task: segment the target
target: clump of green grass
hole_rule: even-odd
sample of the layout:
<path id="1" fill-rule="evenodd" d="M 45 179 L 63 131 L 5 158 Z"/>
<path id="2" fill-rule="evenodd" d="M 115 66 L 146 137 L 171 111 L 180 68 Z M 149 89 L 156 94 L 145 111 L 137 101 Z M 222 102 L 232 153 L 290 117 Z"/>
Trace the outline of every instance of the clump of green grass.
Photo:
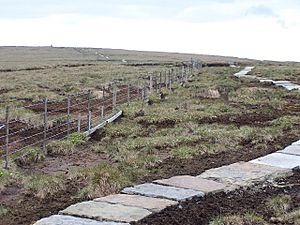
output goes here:
<path id="1" fill-rule="evenodd" d="M 24 182 L 25 177 L 24 176 L 18 169 L 14 162 L 12 161 L 9 162 L 9 169 L 6 169 L 2 168 L 2 166 L 4 162 L 1 159 L 0 161 L 1 166 L 0 169 L 0 192 L 6 188 L 7 186 L 15 184 L 18 185 L 22 185 Z"/>
<path id="2" fill-rule="evenodd" d="M 290 196 L 288 195 L 280 195 L 276 197 L 268 200 L 266 203 L 267 207 L 273 212 L 276 217 L 282 217 L 286 216 L 287 212 L 290 210 L 292 201 Z"/>
<path id="3" fill-rule="evenodd" d="M 282 117 L 281 117 L 272 121 L 271 124 L 271 126 L 280 128 L 281 129 L 284 131 L 287 131 L 292 129 L 294 125 L 296 119 L 297 121 L 297 118 L 294 118 L 290 116 L 284 116 Z"/>
<path id="4" fill-rule="evenodd" d="M 7 215 L 11 212 L 11 209 L 7 207 L 0 205 L 0 216 L 3 217 Z"/>
<path id="5" fill-rule="evenodd" d="M 208 224 L 210 225 L 268 225 L 268 223 L 261 217 L 253 213 L 247 213 L 244 215 L 237 215 L 225 216 L 221 216 L 213 220 Z"/>
<path id="6" fill-rule="evenodd" d="M 24 186 L 27 191 L 37 197 L 43 199 L 50 196 L 54 196 L 56 194 L 61 191 L 64 191 L 66 187 L 65 186 L 64 177 L 62 176 L 56 176 L 44 174 L 36 174 L 26 179 Z"/>
<path id="7" fill-rule="evenodd" d="M 182 147 L 177 148 L 173 150 L 172 151 L 171 153 L 173 157 L 178 158 L 184 159 L 193 158 L 197 153 L 197 149 L 190 147 L 186 146 L 182 146 Z"/>
<path id="8" fill-rule="evenodd" d="M 292 213 L 292 218 L 294 222 L 296 225 L 300 224 L 300 209 L 298 209 L 293 212 Z"/>
<path id="9" fill-rule="evenodd" d="M 47 155 L 54 156 L 73 154 L 76 149 L 75 147 L 79 145 L 84 144 L 87 140 L 87 138 L 82 134 L 76 133 L 72 133 L 69 138 L 64 140 L 54 140 L 49 142 L 46 147 L 47 153 Z"/>
<path id="10" fill-rule="evenodd" d="M 69 177 L 69 180 L 82 183 L 85 187 L 78 192 L 79 197 L 92 198 L 100 197 L 106 195 L 112 194 L 118 192 L 122 187 L 130 185 L 131 183 L 130 179 L 126 175 L 126 170 L 121 170 L 117 167 L 103 163 L 91 168 L 86 168 L 80 169 L 73 171 Z"/>
<path id="11" fill-rule="evenodd" d="M 18 166 L 31 165 L 29 164 L 38 162 L 46 160 L 45 159 L 45 156 L 41 149 L 37 147 L 29 147 L 20 152 L 16 153 L 13 157 L 17 159 L 15 161 Z"/>

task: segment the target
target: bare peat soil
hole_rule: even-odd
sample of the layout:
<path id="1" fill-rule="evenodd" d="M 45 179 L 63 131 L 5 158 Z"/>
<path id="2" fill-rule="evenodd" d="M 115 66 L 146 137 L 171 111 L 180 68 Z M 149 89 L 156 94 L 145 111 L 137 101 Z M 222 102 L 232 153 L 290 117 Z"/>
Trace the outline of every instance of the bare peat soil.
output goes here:
<path id="1" fill-rule="evenodd" d="M 139 178 L 138 182 L 141 183 L 150 182 L 154 180 L 159 179 L 168 178 L 177 175 L 198 175 L 207 170 L 213 168 L 215 168 L 241 161 L 249 161 L 254 159 L 274 152 L 280 149 L 273 148 L 276 146 L 280 146 L 284 147 L 297 140 L 297 136 L 293 135 L 287 135 L 277 139 L 275 141 L 268 143 L 268 149 L 259 149 L 255 148 L 249 143 L 242 143 L 243 146 L 242 149 L 238 148 L 230 151 L 223 152 L 216 154 L 208 154 L 196 156 L 193 158 L 188 159 L 168 158 L 158 165 L 153 169 L 156 172 L 150 173 L 150 175 Z"/>
<path id="2" fill-rule="evenodd" d="M 213 219 L 221 215 L 226 215 L 243 214 L 249 212 L 253 212 L 258 215 L 263 217 L 266 221 L 270 221 L 271 217 L 273 217 L 272 211 L 266 207 L 266 200 L 282 194 L 292 196 L 292 202 L 291 209 L 296 209 L 300 207 L 300 171 L 295 171 L 294 175 L 290 177 L 278 180 L 277 183 L 280 184 L 276 187 L 271 185 L 258 188 L 241 189 L 227 193 L 220 193 L 207 195 L 202 199 L 196 199 L 182 203 L 178 206 L 170 207 L 156 214 L 150 216 L 134 224 L 135 225 L 203 225 L 208 224 Z M 292 225 L 294 223 L 285 222 L 280 224 Z"/>

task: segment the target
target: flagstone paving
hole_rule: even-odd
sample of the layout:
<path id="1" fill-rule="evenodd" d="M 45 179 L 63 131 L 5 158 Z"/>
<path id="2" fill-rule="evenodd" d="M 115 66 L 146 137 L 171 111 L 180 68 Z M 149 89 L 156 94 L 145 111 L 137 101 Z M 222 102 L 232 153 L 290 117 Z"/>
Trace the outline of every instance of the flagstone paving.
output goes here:
<path id="1" fill-rule="evenodd" d="M 127 223 L 106 222 L 102 222 L 94 220 L 76 217 L 71 216 L 59 215 L 54 215 L 47 218 L 42 219 L 36 223 L 34 224 L 37 225 L 131 225 Z"/>
<path id="2" fill-rule="evenodd" d="M 300 167 L 300 156 L 284 154 L 280 153 L 277 152 L 277 153 L 270 154 L 251 161 L 252 163 L 256 163 L 261 164 L 273 166 L 282 168 L 293 169 L 299 169 Z"/>
<path id="3" fill-rule="evenodd" d="M 297 141 L 291 144 L 294 145 L 300 145 L 300 140 L 298 141 Z"/>
<path id="4" fill-rule="evenodd" d="M 224 184 L 209 180 L 195 177 L 186 175 L 187 176 L 178 176 L 172 177 L 168 179 L 158 180 L 154 181 L 154 183 L 182 188 L 192 189 L 206 193 L 212 193 L 224 190 L 225 186 Z"/>
<path id="5" fill-rule="evenodd" d="M 52 216 L 40 220 L 34 225 L 105 225 L 129 225 L 130 222 L 137 221 L 155 212 L 159 212 L 167 207 L 176 205 L 180 201 L 188 200 L 195 197 L 201 198 L 207 193 L 212 193 L 225 190 L 225 191 L 246 186 L 250 186 L 260 182 L 268 181 L 280 177 L 292 175 L 292 169 L 300 168 L 300 140 L 278 152 L 247 162 L 240 162 L 217 168 L 208 170 L 196 177 L 190 176 L 177 176 L 166 179 L 153 181 L 155 183 L 147 183 L 123 189 L 122 194 L 112 195 L 73 205 L 60 212 L 61 215 Z M 238 77 L 260 78 L 260 82 L 270 82 L 277 86 L 281 86 L 289 90 L 296 89 L 300 89 L 300 85 L 294 84 L 288 81 L 277 81 L 246 75 L 255 67 L 247 67 L 234 75 Z"/>
<path id="6" fill-rule="evenodd" d="M 165 198 L 174 200 L 179 201 L 189 200 L 193 198 L 194 197 L 203 197 L 204 193 L 202 192 L 189 189 L 187 189 L 172 187 L 160 185 L 150 183 L 147 183 L 139 185 L 132 187 L 126 188 L 121 192 L 128 194 L 134 194 L 146 196 L 150 197 L 154 197 Z"/>
<path id="7" fill-rule="evenodd" d="M 282 153 L 292 155 L 300 156 L 300 145 L 294 144 L 295 145 L 291 145 L 280 151 L 277 152 Z"/>
<path id="8" fill-rule="evenodd" d="M 167 207 L 178 204 L 178 203 L 179 202 L 166 199 L 157 198 L 153 198 L 144 196 L 137 195 L 118 194 L 114 195 L 110 195 L 105 197 L 95 199 L 94 201 L 102 202 L 106 202 L 116 204 L 122 204 L 128 206 L 130 206 L 141 207 L 153 212 L 158 212 L 162 210 Z"/>
<path id="9" fill-rule="evenodd" d="M 227 185 L 227 190 L 232 190 L 244 186 L 250 186 L 255 184 L 255 183 L 264 181 L 292 174 L 291 170 L 265 165 L 258 164 L 246 162 L 239 162 L 230 165 L 212 169 L 206 171 L 197 177 L 208 179 L 211 179 L 222 183 Z"/>
<path id="10" fill-rule="evenodd" d="M 126 206 L 119 204 L 114 204 L 103 202 L 88 201 L 69 206 L 69 207 L 61 211 L 60 214 L 69 215 L 87 218 L 93 219 L 101 221 L 107 221 L 126 222 L 130 222 L 137 221 L 151 214 L 151 212 L 145 209 L 138 207 Z"/>

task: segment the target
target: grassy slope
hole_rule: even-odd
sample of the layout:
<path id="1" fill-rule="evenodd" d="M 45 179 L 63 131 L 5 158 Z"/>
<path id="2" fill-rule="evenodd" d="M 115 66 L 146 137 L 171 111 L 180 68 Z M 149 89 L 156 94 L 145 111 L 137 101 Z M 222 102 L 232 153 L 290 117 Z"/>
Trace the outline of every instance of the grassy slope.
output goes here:
<path id="1" fill-rule="evenodd" d="M 17 167 L 13 168 L 9 172 L 1 170 L 0 190 L 16 186 L 30 196 L 30 202 L 48 202 L 56 202 L 57 196 L 65 196 L 68 200 L 63 204 L 69 204 L 74 201 L 96 197 L 117 192 L 123 187 L 141 181 L 141 177 L 154 175 L 165 176 L 164 171 L 158 166 L 168 159 L 179 159 L 184 163 L 191 159 L 208 155 L 216 155 L 222 152 L 242 151 L 246 154 L 255 151 L 263 151 L 278 139 L 295 137 L 299 136 L 299 106 L 300 93 L 295 91 L 288 92 L 284 89 L 265 86 L 247 79 L 243 80 L 237 79 L 232 76 L 239 68 L 206 68 L 200 73 L 195 75 L 185 87 L 176 86 L 174 93 L 164 92 L 168 94 L 166 100 L 161 100 L 154 93 L 151 97 L 153 104 L 144 108 L 145 115 L 138 115 L 142 107 L 141 102 L 134 102 L 129 107 L 124 106 L 125 116 L 118 122 L 109 126 L 90 144 L 80 145 L 69 153 L 71 158 L 83 151 L 99 154 L 103 159 L 99 161 L 99 165 L 93 166 L 87 168 L 73 167 L 65 171 L 55 171 L 50 175 L 37 169 L 35 163 L 31 166 L 34 172 L 29 175 Z M 42 87 L 36 90 L 38 82 L 42 79 L 46 79 L 47 83 L 52 86 L 71 84 L 77 87 L 81 86 L 85 88 L 92 87 L 99 82 L 104 82 L 117 76 L 123 77 L 130 77 L 145 71 L 162 69 L 158 67 L 127 67 L 122 65 L 103 62 L 96 62 L 93 66 L 70 68 L 64 67 L 33 71 L 24 71 L 12 72 L 8 75 L 14 77 L 15 82 L 7 83 L 8 88 L 12 85 L 24 85 L 8 91 L 8 95 L 20 95 L 25 96 L 29 93 L 44 91 L 48 94 L 53 93 L 55 98 L 57 93 Z M 280 65 L 272 63 L 265 66 L 260 65 L 253 73 L 273 78 L 298 80 L 300 68 L 295 64 L 291 70 L 291 64 L 284 64 Z M 0 210 L 6 221 L 13 221 L 19 213 L 23 219 L 35 219 L 49 214 L 48 210 L 37 213 L 40 209 L 34 206 L 29 210 L 24 212 L 19 208 L 12 210 L 16 205 L 8 201 Z M 66 52 L 61 57 L 68 63 L 74 63 L 77 59 L 82 63 L 93 59 L 90 55 L 83 60 L 72 49 L 59 49 Z M 45 60 L 29 60 L 32 65 L 46 65 L 45 62 L 55 65 L 63 62 L 53 53 L 50 57 L 47 49 Z M 116 57 L 122 57 L 132 52 L 116 51 Z M 7 82 L 8 73 L 1 73 L 1 81 Z M 284 147 L 280 143 L 271 147 L 275 150 Z M 27 92 L 20 93 L 25 85 L 29 88 Z M 55 211 L 66 206 L 62 204 L 56 206 Z M 111 50 L 106 50 L 105 54 L 112 56 Z M 150 53 L 139 53 L 146 55 L 151 62 Z M 18 198 L 28 204 L 21 194 Z M 136 57 L 142 59 L 140 55 L 134 56 L 135 53 L 129 57 Z M 80 83 L 81 78 L 88 81 L 84 83 Z M 167 54 L 168 60 L 175 60 Z M 161 60 L 165 60 L 165 56 L 161 54 Z M 188 61 L 190 56 L 183 56 L 180 60 L 186 57 Z M 153 53 L 156 60 L 158 56 Z M 13 58 L 11 62 L 16 63 Z"/>
<path id="2" fill-rule="evenodd" d="M 185 160 L 204 155 L 215 155 L 222 152 L 243 151 L 247 154 L 253 151 L 263 151 L 278 139 L 286 137 L 298 137 L 300 121 L 298 114 L 300 104 L 291 100 L 300 100 L 300 94 L 295 91 L 288 92 L 281 88 L 276 88 L 269 86 L 263 86 L 250 80 L 241 80 L 235 78 L 231 75 L 239 69 L 233 68 L 206 68 L 200 73 L 195 75 L 185 87 L 176 86 L 173 94 L 165 90 L 168 94 L 166 100 L 160 100 L 155 93 L 151 97 L 153 104 L 144 108 L 145 114 L 141 116 L 137 114 L 142 108 L 142 104 L 134 101 L 129 107 L 124 106 L 125 116 L 118 122 L 109 126 L 95 138 L 102 141 L 94 141 L 92 145 L 80 146 L 69 154 L 73 156 L 82 151 L 90 151 L 103 156 L 106 160 L 99 161 L 99 165 L 88 168 L 71 168 L 65 175 L 58 171 L 56 176 L 36 173 L 26 178 L 17 168 L 12 174 L 4 174 L 2 181 L 2 187 L 17 184 L 28 193 L 32 194 L 34 199 L 51 199 L 68 188 L 71 182 L 76 189 L 69 198 L 79 197 L 84 199 L 96 197 L 116 192 L 125 186 L 136 183 L 141 177 L 153 174 L 165 176 L 158 166 L 162 162 L 168 158 Z M 285 147 L 279 144 L 272 146 L 273 150 Z M 295 107 L 296 112 L 285 110 L 291 106 Z M 273 112 L 282 112 L 274 116 Z M 253 120 L 252 115 L 258 115 Z M 11 207 L 8 203 L 5 207 Z M 247 119 L 241 120 L 243 116 Z M 263 118 L 260 122 L 259 118 Z"/>

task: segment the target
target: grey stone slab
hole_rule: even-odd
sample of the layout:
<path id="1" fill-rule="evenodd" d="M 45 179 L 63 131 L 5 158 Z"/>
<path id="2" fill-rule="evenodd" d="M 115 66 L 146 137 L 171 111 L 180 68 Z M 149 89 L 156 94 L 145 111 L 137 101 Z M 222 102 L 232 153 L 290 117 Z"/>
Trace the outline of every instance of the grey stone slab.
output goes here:
<path id="1" fill-rule="evenodd" d="M 292 85 L 290 86 L 284 86 L 286 89 L 291 90 L 297 90 L 298 89 L 299 91 L 300 87 L 299 85 Z"/>
<path id="2" fill-rule="evenodd" d="M 141 207 L 153 212 L 158 212 L 166 208 L 167 207 L 178 204 L 178 202 L 176 201 L 165 199 L 158 198 L 154 198 L 143 196 L 137 195 L 117 194 L 115 195 L 111 195 L 104 197 L 95 199 L 94 201 L 107 202 L 115 204 L 121 204 L 129 206 Z"/>
<path id="3" fill-rule="evenodd" d="M 168 179 L 157 180 L 153 182 L 160 184 L 182 188 L 192 189 L 206 193 L 216 192 L 224 190 L 226 186 L 224 184 L 209 180 L 186 175 L 187 176 L 175 176 Z"/>
<path id="4" fill-rule="evenodd" d="M 131 225 L 127 223 L 109 222 L 101 222 L 94 220 L 76 217 L 63 215 L 54 215 L 49 217 L 41 219 L 42 220 L 37 221 L 34 225 Z"/>
<path id="5" fill-rule="evenodd" d="M 278 81 L 273 81 L 273 84 L 276 84 L 274 85 L 279 84 L 287 84 L 292 83 L 290 81 L 280 80 Z"/>
<path id="6" fill-rule="evenodd" d="M 273 80 L 267 79 L 260 79 L 259 81 L 262 83 L 273 83 Z"/>
<path id="7" fill-rule="evenodd" d="M 228 186 L 225 190 L 230 190 L 241 187 L 246 186 L 251 186 L 258 182 L 266 181 L 267 180 L 292 174 L 292 170 L 265 165 L 258 164 L 247 162 L 239 162 L 230 165 L 208 170 L 197 177 L 207 179 L 211 179 L 225 184 Z"/>
<path id="8" fill-rule="evenodd" d="M 114 204 L 103 202 L 88 201 L 73 205 L 60 212 L 60 214 L 69 215 L 87 218 L 93 219 L 101 221 L 108 221 L 125 222 L 129 223 L 134 221 L 138 221 L 151 214 L 151 212 L 147 210 L 142 208 L 129 206 L 125 206 L 120 204 Z"/>
<path id="9" fill-rule="evenodd" d="M 291 145 L 289 146 L 284 149 L 280 151 L 277 152 L 282 153 L 292 155 L 300 156 L 300 145 Z"/>
<path id="10" fill-rule="evenodd" d="M 191 199 L 194 197 L 203 197 L 204 193 L 202 192 L 189 189 L 185 189 L 160 185 L 149 183 L 145 183 L 147 184 L 138 185 L 134 187 L 125 188 L 122 192 L 128 194 L 135 194 L 142 195 L 150 197 L 154 197 L 165 198 L 174 200 L 178 201 L 182 201 Z"/>
<path id="11" fill-rule="evenodd" d="M 269 155 L 250 161 L 253 163 L 255 163 L 273 166 L 282 168 L 293 169 L 299 169 L 300 165 L 300 156 L 291 155 L 279 153 L 274 153 Z"/>
<path id="12" fill-rule="evenodd" d="M 258 77 L 254 75 L 247 75 L 239 74 L 241 75 L 237 75 L 237 77 L 241 77 L 248 78 L 256 79 Z"/>
<path id="13" fill-rule="evenodd" d="M 300 145 L 300 140 L 297 141 L 291 144 L 294 145 Z"/>

